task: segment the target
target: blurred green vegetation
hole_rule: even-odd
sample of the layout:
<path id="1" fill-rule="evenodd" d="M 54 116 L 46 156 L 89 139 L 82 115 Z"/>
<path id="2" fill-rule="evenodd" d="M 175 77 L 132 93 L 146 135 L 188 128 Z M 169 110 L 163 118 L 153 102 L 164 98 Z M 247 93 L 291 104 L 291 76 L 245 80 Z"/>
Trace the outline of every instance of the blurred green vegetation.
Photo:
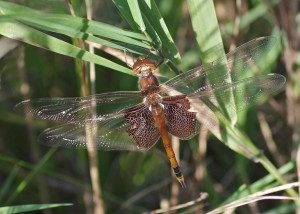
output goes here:
<path id="1" fill-rule="evenodd" d="M 56 0 L 20 0 L 10 4 L 5 1 L 0 1 L 0 33 L 5 36 L 0 37 L 0 164 L 0 207 L 25 204 L 38 204 L 35 209 L 41 209 L 51 203 L 50 207 L 57 206 L 61 203 L 70 203 L 74 205 L 45 211 L 49 213 L 89 213 L 93 208 L 88 156 L 87 151 L 45 147 L 37 142 L 38 135 L 45 129 L 56 124 L 52 122 L 27 119 L 13 112 L 13 106 L 23 99 L 45 97 L 68 97 L 81 96 L 80 59 L 96 63 L 96 74 L 95 89 L 96 93 L 115 91 L 137 90 L 137 78 L 133 75 L 123 59 L 125 49 L 127 55 L 146 55 L 154 60 L 169 59 L 160 68 L 160 72 L 169 78 L 182 71 L 186 71 L 200 65 L 201 61 L 207 63 L 226 52 L 254 38 L 269 35 L 282 36 L 285 45 L 281 48 L 274 48 L 264 60 L 263 73 L 280 73 L 288 78 L 287 89 L 261 106 L 253 108 L 238 114 L 238 128 L 231 128 L 229 121 L 225 118 L 223 122 L 229 138 L 225 139 L 213 132 L 206 135 L 204 131 L 200 133 L 202 137 L 180 143 L 180 155 L 182 170 L 188 186 L 187 190 L 178 189 L 178 193 L 173 189 L 177 184 L 169 168 L 169 164 L 160 141 L 152 150 L 145 153 L 135 152 L 98 152 L 98 159 L 102 196 L 107 213 L 137 213 L 160 209 L 165 202 L 170 206 L 195 200 L 201 192 L 207 192 L 209 197 L 202 203 L 186 208 L 187 213 L 209 211 L 261 191 L 298 180 L 296 170 L 299 139 L 300 134 L 299 103 L 299 68 L 297 58 L 299 45 L 296 19 L 299 15 L 298 5 L 276 0 L 221 1 L 141 0 L 136 4 L 121 0 L 107 1 L 93 1 L 93 22 L 78 17 L 86 17 L 86 0 L 70 1 L 77 17 L 71 17 L 68 1 Z M 290 213 L 297 209 L 293 201 L 268 200 L 252 203 L 237 209 L 238 213 Z M 96 48 L 94 54 L 80 48 L 80 39 L 100 44 L 102 48 Z M 239 143 L 249 146 L 248 150 L 258 157 L 261 164 L 256 163 L 238 148 Z M 286 7 L 295 9 L 289 14 L 296 23 L 281 19 L 286 13 Z M 122 54 L 120 58 L 108 51 L 105 46 Z M 214 56 L 207 54 L 213 47 L 220 51 Z M 295 192 L 280 192 L 280 195 L 295 196 Z M 212 18 L 215 13 L 217 19 Z"/>

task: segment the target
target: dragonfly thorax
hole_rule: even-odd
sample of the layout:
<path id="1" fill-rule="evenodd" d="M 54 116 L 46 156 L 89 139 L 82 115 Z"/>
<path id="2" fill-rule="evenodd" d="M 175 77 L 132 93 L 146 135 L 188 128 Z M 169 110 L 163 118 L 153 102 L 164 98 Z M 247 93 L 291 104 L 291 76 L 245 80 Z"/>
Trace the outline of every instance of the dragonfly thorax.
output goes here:
<path id="1" fill-rule="evenodd" d="M 148 95 L 143 99 L 144 106 L 145 105 L 149 107 L 159 105 L 161 105 L 162 98 L 163 97 L 156 93 L 152 93 Z"/>

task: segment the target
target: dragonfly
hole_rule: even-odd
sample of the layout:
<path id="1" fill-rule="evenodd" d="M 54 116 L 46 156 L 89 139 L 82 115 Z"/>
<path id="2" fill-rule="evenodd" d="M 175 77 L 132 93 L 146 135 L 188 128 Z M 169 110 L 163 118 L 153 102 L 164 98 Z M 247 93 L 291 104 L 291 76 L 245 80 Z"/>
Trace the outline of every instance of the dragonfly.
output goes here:
<path id="1" fill-rule="evenodd" d="M 81 148 L 94 147 L 100 150 L 119 150 L 142 151 L 149 150 L 161 139 L 174 174 L 181 186 L 185 188 L 185 181 L 171 144 L 171 134 L 183 140 L 190 139 L 199 133 L 201 126 L 212 128 L 219 125 L 218 121 L 213 111 L 208 107 L 207 103 L 211 103 L 218 108 L 225 114 L 226 110 L 235 113 L 246 109 L 250 106 L 257 105 L 264 101 L 270 96 L 275 94 L 283 88 L 286 80 L 284 76 L 275 73 L 265 74 L 260 73 L 261 63 L 264 63 L 264 59 L 278 43 L 278 37 L 269 36 L 255 39 L 241 46 L 212 62 L 182 73 L 163 83 L 159 83 L 156 73 L 158 69 L 158 64 L 146 57 L 139 57 L 132 67 L 132 72 L 138 76 L 139 91 L 125 91 L 105 93 L 82 97 L 60 98 L 43 98 L 26 100 L 16 105 L 15 109 L 33 117 L 46 120 L 62 121 L 61 125 L 47 129 L 40 134 L 39 141 L 47 145 L 55 145 L 74 148 Z M 87 144 L 87 131 L 92 134 L 94 144 Z M 221 108 L 221 103 L 225 104 L 225 108 Z M 222 73 L 222 69 L 226 71 Z"/>

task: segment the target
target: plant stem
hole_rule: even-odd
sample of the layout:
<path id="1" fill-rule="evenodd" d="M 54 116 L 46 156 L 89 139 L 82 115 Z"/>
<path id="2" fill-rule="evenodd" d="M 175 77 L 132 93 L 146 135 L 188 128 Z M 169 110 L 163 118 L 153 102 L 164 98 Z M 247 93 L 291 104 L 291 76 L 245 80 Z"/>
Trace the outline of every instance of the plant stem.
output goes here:
<path id="1" fill-rule="evenodd" d="M 98 154 L 95 145 L 95 133 L 93 133 L 93 124 L 86 124 L 85 131 L 86 129 L 86 139 L 87 149 L 89 160 L 89 167 L 92 187 L 93 193 L 93 212 L 96 214 L 103 214 L 105 213 L 104 209 L 104 205 L 101 192 L 100 181 L 100 177 L 98 167 Z M 78 59 L 76 61 L 81 84 L 81 92 L 83 96 L 87 96 L 90 94 L 89 91 L 87 82 L 88 82 L 87 64 L 83 61 Z M 91 82 L 92 93 L 96 92 L 95 91 L 95 64 L 90 65 L 90 71 L 92 71 L 89 76 L 93 78 Z M 86 0 L 87 11 L 88 17 L 86 17 L 91 19 L 92 13 L 92 2 L 87 0 Z M 81 39 L 74 39 L 74 43 L 78 45 L 81 49 L 85 50 L 85 42 Z M 95 104 L 94 100 L 92 98 L 92 108 L 88 109 L 93 117 L 96 113 L 94 108 Z M 69 0 L 70 11 L 73 16 L 77 16 L 76 15 L 73 8 L 72 2 L 73 1 Z M 95 50 L 90 45 L 90 50 Z"/>

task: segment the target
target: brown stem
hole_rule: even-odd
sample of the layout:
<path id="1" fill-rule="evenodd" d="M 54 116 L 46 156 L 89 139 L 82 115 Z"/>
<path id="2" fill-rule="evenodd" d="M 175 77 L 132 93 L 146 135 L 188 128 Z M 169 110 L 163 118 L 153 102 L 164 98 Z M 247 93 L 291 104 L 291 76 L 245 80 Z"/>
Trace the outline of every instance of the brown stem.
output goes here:
<path id="1" fill-rule="evenodd" d="M 274 159 L 277 163 L 280 166 L 284 165 L 285 161 L 283 157 L 281 155 L 272 136 L 272 134 L 271 130 L 263 113 L 258 113 L 258 119 L 260 126 L 261 131 L 266 142 L 266 144 Z"/>
<path id="2" fill-rule="evenodd" d="M 102 193 L 100 183 L 100 177 L 98 167 L 98 155 L 96 147 L 94 145 L 96 144 L 95 137 L 96 133 L 93 132 L 93 124 L 87 124 L 85 128 L 86 128 L 86 139 L 87 149 L 89 160 L 89 165 L 91 181 L 93 193 L 93 206 L 95 214 L 105 214 L 104 207 L 104 203 L 102 197 Z M 88 87 L 88 75 L 87 66 L 86 62 L 81 60 L 76 61 L 79 65 L 80 70 L 81 92 L 84 97 L 90 94 Z M 93 94 L 95 91 L 95 65 L 90 63 L 90 79 L 92 76 L 91 83 L 91 90 Z M 86 1 L 88 18 L 91 19 L 92 17 L 92 6 L 91 1 Z M 81 49 L 85 50 L 85 42 L 81 39 L 76 39 L 75 41 Z M 92 98 L 92 108 L 88 109 L 93 117 L 97 116 L 96 115 L 95 108 L 95 102 Z M 69 6 L 71 14 L 74 16 L 76 15 L 73 8 L 72 2 L 73 1 L 69 0 Z M 90 45 L 89 47 L 90 51 L 94 52 L 94 47 Z"/>
<path id="3" fill-rule="evenodd" d="M 19 51 L 17 66 L 20 78 L 22 82 L 21 88 L 21 92 L 23 96 L 23 100 L 25 100 L 29 99 L 29 93 L 30 87 L 26 76 L 25 67 L 25 51 L 24 46 L 20 46 Z M 27 113 L 26 116 L 26 127 L 29 138 L 30 146 L 30 158 L 33 163 L 37 163 L 39 161 L 40 157 L 40 151 L 37 145 L 36 144 L 34 130 L 33 123 L 33 119 L 31 114 Z M 45 180 L 41 178 L 43 177 L 38 176 L 36 179 L 37 182 L 38 192 L 42 203 L 48 203 L 49 201 L 49 194 L 47 186 Z M 48 214 L 52 213 L 51 210 L 45 210 L 44 213 Z M 29 109 L 32 106 L 28 106 Z"/>
<path id="4" fill-rule="evenodd" d="M 178 182 L 175 180 L 174 179 L 171 185 L 171 193 L 170 202 L 171 206 L 174 206 L 178 204 L 179 190 L 180 192 Z M 179 154 L 180 144 L 179 146 L 180 141 L 179 139 L 173 136 L 172 135 L 171 142 L 175 155 L 175 156 L 178 161 L 179 166 L 180 164 Z"/>
<path id="5" fill-rule="evenodd" d="M 207 143 L 208 135 L 209 133 L 207 128 L 203 126 L 200 131 L 198 141 L 199 148 L 195 162 L 196 162 L 195 177 L 197 181 L 197 183 L 203 183 L 203 180 L 205 176 L 206 166 L 204 159 L 206 154 L 207 148 Z"/>
<path id="6" fill-rule="evenodd" d="M 292 138 L 293 140 L 293 147 L 292 158 L 296 160 L 298 175 L 298 180 L 300 180 L 300 149 L 299 145 L 300 141 L 300 91 L 295 91 L 295 85 L 300 85 L 300 69 L 295 67 L 296 61 L 296 56 L 300 46 L 299 37 L 297 30 L 296 16 L 297 16 L 299 4 L 298 1 L 292 0 L 287 0 L 285 1 L 280 1 L 279 6 L 279 19 L 281 27 L 284 29 L 286 34 L 288 43 L 283 56 L 287 73 L 287 85 L 286 89 L 287 103 L 287 117 L 288 123 L 293 130 Z M 300 209 L 298 207 L 297 213 L 300 213 Z"/>

